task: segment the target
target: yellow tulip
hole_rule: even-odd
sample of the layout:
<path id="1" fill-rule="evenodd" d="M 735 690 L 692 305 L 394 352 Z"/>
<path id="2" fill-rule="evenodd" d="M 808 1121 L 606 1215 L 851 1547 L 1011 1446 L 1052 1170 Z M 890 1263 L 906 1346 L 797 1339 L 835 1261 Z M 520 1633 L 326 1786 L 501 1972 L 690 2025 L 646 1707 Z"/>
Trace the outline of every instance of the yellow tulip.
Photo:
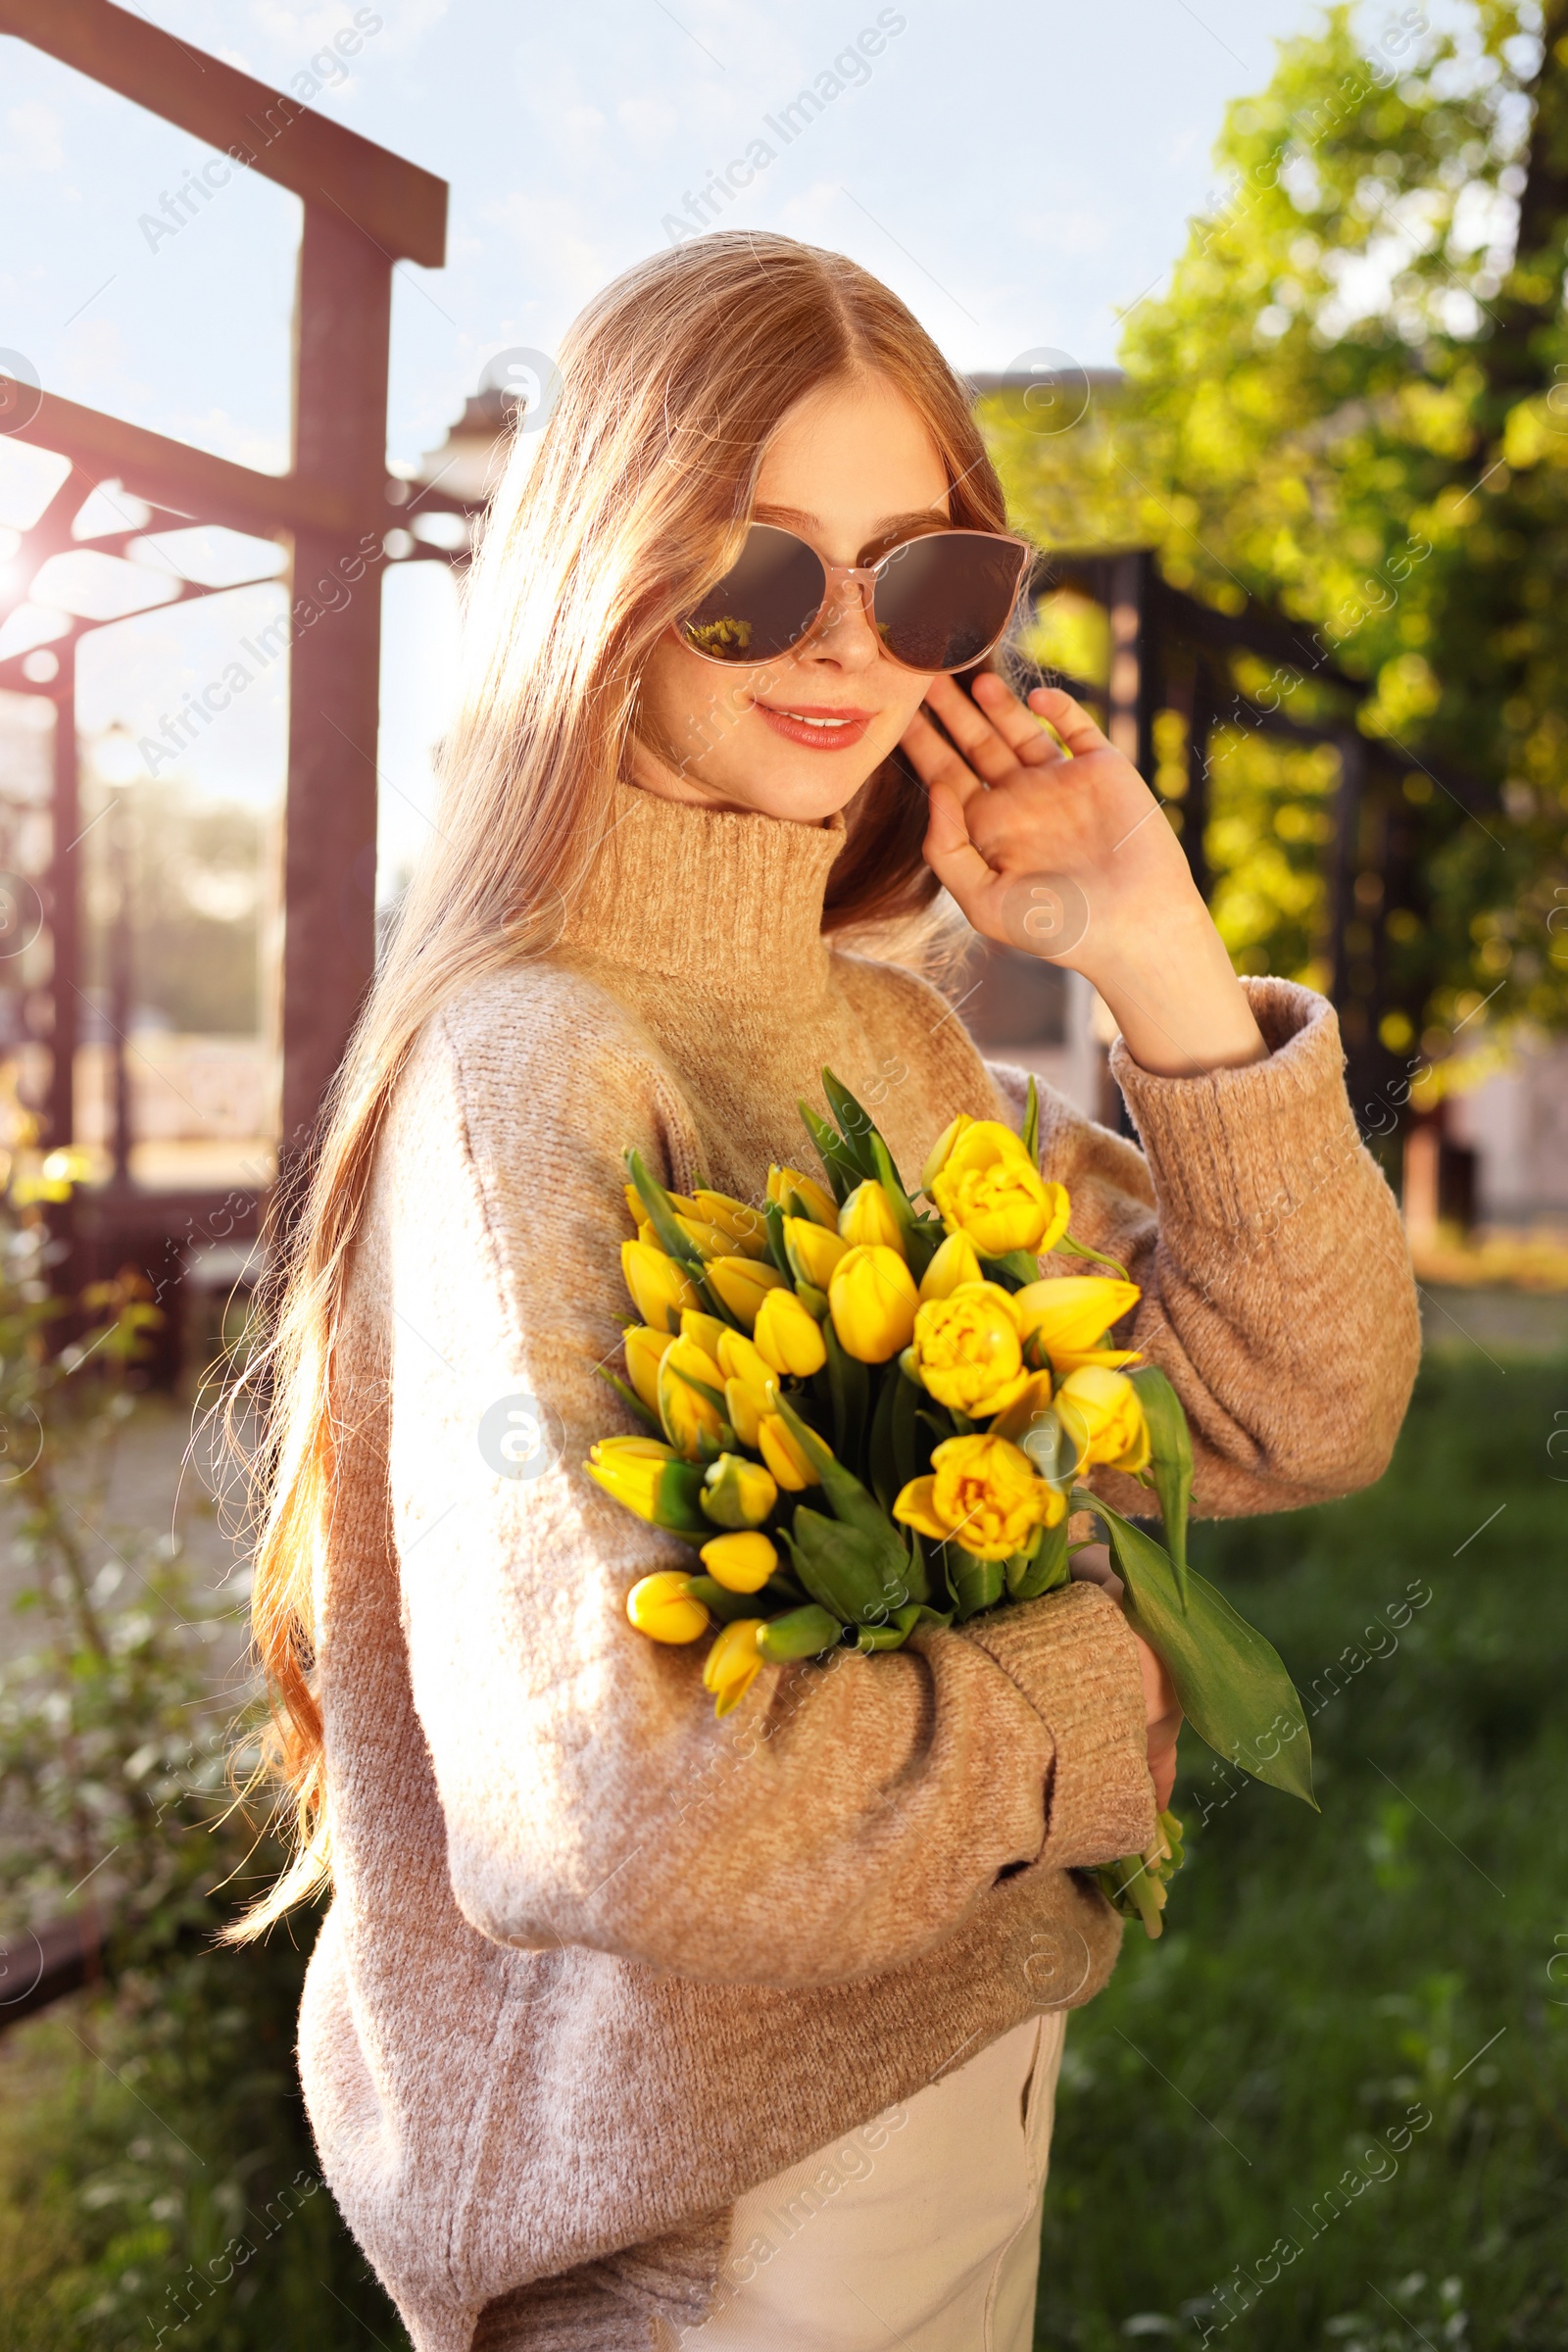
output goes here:
<path id="1" fill-rule="evenodd" d="M 723 1440 L 725 1423 L 717 1407 L 690 1384 L 696 1380 L 720 1393 L 724 1384 L 718 1365 L 693 1340 L 683 1336 L 674 1340 L 661 1361 L 657 1394 L 658 1409 L 667 1437 L 685 1459 L 693 1461 L 703 1459 L 705 1438 L 715 1448 Z"/>
<path id="2" fill-rule="evenodd" d="M 976 1123 L 970 1114 L 959 1113 L 949 1123 L 929 1154 L 922 1170 L 921 1187 L 929 1194 L 935 1177 L 941 1172 L 954 1147 L 961 1135 Z"/>
<path id="3" fill-rule="evenodd" d="M 712 1579 L 727 1591 L 743 1593 L 757 1592 L 765 1585 L 777 1566 L 778 1553 L 768 1537 L 757 1532 L 733 1532 L 714 1538 L 701 1547 L 700 1556 Z"/>
<path id="4" fill-rule="evenodd" d="M 715 1715 L 723 1717 L 738 1704 L 760 1672 L 762 1664 L 756 1641 L 764 1621 L 760 1619 L 738 1619 L 722 1627 L 704 1664 L 704 1686 L 716 1696 Z"/>
<path id="5" fill-rule="evenodd" d="M 719 1336 L 715 1351 L 717 1360 L 727 1380 L 737 1380 L 767 1395 L 774 1391 L 778 1376 L 773 1367 L 761 1354 L 753 1340 L 726 1326 Z"/>
<path id="6" fill-rule="evenodd" d="M 628 1379 L 636 1394 L 650 1409 L 657 1411 L 657 1389 L 659 1366 L 663 1354 L 672 1343 L 672 1334 L 642 1325 L 629 1328 L 624 1335 L 624 1348 Z"/>
<path id="7" fill-rule="evenodd" d="M 693 1341 L 702 1351 L 716 1362 L 719 1342 L 724 1333 L 730 1328 L 717 1317 L 697 1309 L 688 1308 L 682 1311 L 679 1328 L 680 1336 Z"/>
<path id="8" fill-rule="evenodd" d="M 663 1471 L 668 1463 L 680 1458 L 672 1446 L 651 1437 L 629 1436 L 602 1439 L 593 1446 L 586 1468 L 590 1477 L 616 1500 L 649 1521 L 655 1518 Z"/>
<path id="9" fill-rule="evenodd" d="M 973 1418 L 984 1418 L 1006 1408 L 1028 1384 L 1030 1375 L 1023 1361 L 1019 1330 L 1009 1295 L 998 1285 L 981 1282 L 961 1286 L 950 1298 L 927 1300 L 917 1308 L 910 1357 L 917 1379 L 940 1403 Z"/>
<path id="10" fill-rule="evenodd" d="M 724 1389 L 728 1418 L 741 1444 L 755 1449 L 760 1446 L 760 1428 L 761 1420 L 774 1409 L 777 1393 L 776 1385 L 770 1374 L 767 1389 L 761 1389 L 747 1381 L 732 1378 L 725 1380 Z"/>
<path id="11" fill-rule="evenodd" d="M 840 1237 L 851 1246 L 874 1246 L 892 1249 L 902 1256 L 906 1253 L 903 1233 L 890 1197 L 882 1183 L 866 1179 L 852 1191 L 839 1212 L 838 1229 Z"/>
<path id="12" fill-rule="evenodd" d="M 757 1442 L 766 1465 L 780 1487 L 797 1494 L 818 1483 L 817 1473 L 778 1413 L 766 1413 L 760 1419 Z"/>
<path id="13" fill-rule="evenodd" d="M 1071 1207 L 1065 1187 L 1043 1180 L 1017 1136 L 998 1121 L 972 1121 L 955 1141 L 928 1188 L 949 1232 L 965 1232 L 983 1256 L 1002 1257 L 1016 1250 L 1039 1254 L 1054 1248 L 1067 1227 Z"/>
<path id="14" fill-rule="evenodd" d="M 1059 1373 L 1084 1363 L 1103 1362 L 1107 1354 L 1114 1362 L 1132 1360 L 1137 1351 L 1101 1351 L 1096 1343 L 1140 1299 L 1140 1289 L 1129 1282 L 1095 1276 L 1073 1276 L 1036 1281 L 1013 1295 L 1012 1302 L 1025 1338 L 1034 1340 Z"/>
<path id="15" fill-rule="evenodd" d="M 705 1475 L 701 1502 L 702 1512 L 719 1528 L 732 1531 L 758 1528 L 766 1520 L 777 1502 L 778 1490 L 775 1480 L 762 1465 L 727 1451 L 709 1467 Z"/>
<path id="16" fill-rule="evenodd" d="M 810 1220 L 791 1216 L 786 1218 L 784 1226 L 786 1252 L 797 1279 L 826 1292 L 836 1266 L 847 1252 L 849 1244 L 835 1232 Z"/>
<path id="17" fill-rule="evenodd" d="M 918 1286 L 921 1301 L 949 1298 L 960 1285 L 982 1282 L 983 1274 L 974 1246 L 965 1233 L 959 1232 L 950 1235 L 939 1247 Z"/>
<path id="18" fill-rule="evenodd" d="M 766 1185 L 767 1199 L 791 1213 L 791 1195 L 798 1200 L 801 1209 L 808 1219 L 829 1229 L 836 1230 L 838 1211 L 831 1195 L 813 1180 L 787 1166 L 769 1167 Z"/>
<path id="19" fill-rule="evenodd" d="M 768 1245 L 765 1221 L 758 1208 L 724 1195 L 701 1189 L 695 1195 L 696 1211 L 699 1217 L 727 1236 L 730 1250 L 749 1257 L 760 1258 L 767 1256 Z"/>
<path id="20" fill-rule="evenodd" d="M 865 1362 L 885 1362 L 910 1343 L 919 1294 L 904 1256 L 891 1249 L 871 1244 L 853 1247 L 835 1270 L 829 1289 L 830 1311 L 837 1337 L 848 1354 Z"/>
<path id="21" fill-rule="evenodd" d="M 787 1288 L 786 1277 L 770 1264 L 737 1255 L 721 1255 L 710 1261 L 704 1270 L 710 1288 L 729 1310 L 751 1331 L 765 1296 Z"/>
<path id="22" fill-rule="evenodd" d="M 1038 1527 L 1057 1524 L 1066 1511 L 1065 1497 L 1037 1475 L 1028 1457 L 1008 1441 L 978 1432 L 945 1441 L 932 1455 L 932 1475 L 907 1483 L 894 1502 L 893 1517 L 936 1540 L 952 1540 L 981 1559 L 1001 1560 L 1026 1547 Z"/>
<path id="23" fill-rule="evenodd" d="M 1131 1474 L 1146 1468 L 1151 1456 L 1150 1435 L 1138 1391 L 1123 1373 L 1096 1366 L 1075 1369 L 1059 1386 L 1055 1399 L 1056 1409 L 1065 1417 L 1068 1407 L 1082 1424 L 1086 1440 L 1084 1458 L 1089 1465 L 1103 1464 Z"/>
<path id="24" fill-rule="evenodd" d="M 684 1269 L 654 1245 L 640 1240 L 621 1243 L 621 1261 L 624 1280 L 644 1324 L 659 1332 L 675 1332 L 683 1308 L 700 1306 L 699 1295 Z"/>
<path id="25" fill-rule="evenodd" d="M 690 1643 L 707 1632 L 710 1621 L 707 1607 L 692 1595 L 690 1575 L 676 1571 L 660 1571 L 641 1579 L 628 1592 L 625 1605 L 627 1617 L 635 1629 L 654 1641 L 668 1644 Z"/>
<path id="26" fill-rule="evenodd" d="M 826 1349 L 819 1325 L 791 1290 L 781 1287 L 770 1291 L 757 1315 L 754 1336 L 756 1348 L 775 1377 L 808 1378 L 826 1362 Z"/>

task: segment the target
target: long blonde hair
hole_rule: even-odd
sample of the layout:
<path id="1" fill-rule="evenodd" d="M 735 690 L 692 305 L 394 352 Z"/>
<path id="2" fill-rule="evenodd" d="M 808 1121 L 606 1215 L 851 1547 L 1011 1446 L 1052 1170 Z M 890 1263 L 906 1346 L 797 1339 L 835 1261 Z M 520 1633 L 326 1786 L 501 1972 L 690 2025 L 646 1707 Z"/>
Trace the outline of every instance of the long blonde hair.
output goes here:
<path id="1" fill-rule="evenodd" d="M 553 910 L 578 879 L 584 845 L 596 839 L 635 723 L 639 674 L 661 634 L 728 564 L 744 531 L 762 451 L 789 408 L 824 381 L 877 372 L 898 385 L 923 417 L 948 471 L 952 519 L 975 528 L 1004 528 L 1004 503 L 959 381 L 904 304 L 851 261 L 774 234 L 714 233 L 640 264 L 608 286 L 575 320 L 561 355 L 562 393 L 535 449 L 514 445 L 488 515 L 466 592 L 464 694 L 444 759 L 439 818 L 322 1114 L 298 1212 L 278 1239 L 263 1340 L 244 1376 L 242 1396 L 258 1401 L 264 1437 L 252 1470 L 258 1529 L 251 1600 L 253 1634 L 272 1703 L 268 1764 L 292 1814 L 293 1863 L 229 1934 L 248 1938 L 330 1881 L 330 1839 L 321 1717 L 314 1683 L 314 1577 L 328 1541 L 339 1434 L 333 1348 L 349 1259 L 387 1105 L 416 1034 L 435 1007 L 514 959 L 549 948 Z M 937 890 L 920 858 L 924 798 L 892 760 L 858 795 L 824 912 L 825 928 L 862 931 L 919 913 Z"/>

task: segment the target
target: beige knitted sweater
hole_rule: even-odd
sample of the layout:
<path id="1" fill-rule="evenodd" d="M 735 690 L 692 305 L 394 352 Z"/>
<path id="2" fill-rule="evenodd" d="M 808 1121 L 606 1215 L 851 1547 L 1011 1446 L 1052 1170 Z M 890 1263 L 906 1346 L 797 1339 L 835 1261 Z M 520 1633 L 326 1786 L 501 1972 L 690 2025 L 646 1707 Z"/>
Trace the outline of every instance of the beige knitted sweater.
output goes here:
<path id="1" fill-rule="evenodd" d="M 920 2088 L 1033 2013 L 1090 1999 L 1113 1966 L 1119 1926 L 1076 1871 L 1142 1845 L 1153 1824 L 1136 1649 L 1110 1599 L 1086 1584 L 878 1656 L 768 1669 L 721 1725 L 700 1688 L 701 1650 L 658 1647 L 628 1628 L 621 1604 L 634 1579 L 689 1555 L 608 1499 L 579 1469 L 591 1440 L 627 1422 L 596 1371 L 618 1343 L 624 1145 L 681 1191 L 700 1181 L 756 1200 L 771 1159 L 803 1164 L 799 1095 L 818 1104 L 824 1062 L 872 1106 L 899 1163 L 913 1168 L 956 1111 L 1018 1118 L 1022 1079 L 985 1066 L 944 999 L 903 970 L 829 950 L 819 934 L 823 892 L 843 832 L 678 807 L 621 787 L 612 830 L 550 956 L 495 978 L 430 1019 L 399 1090 L 380 1152 L 337 1355 L 343 1467 L 318 1581 L 318 1664 L 336 1851 L 335 1895 L 312 1959 L 301 2022 L 301 2070 L 326 2179 L 422 2352 L 520 2343 L 553 2352 L 630 2352 L 707 2309 L 735 2196 Z M 1211 1514 L 1273 1510 L 1343 1493 L 1380 1475 L 1398 1426 L 1418 1353 L 1414 1294 L 1396 1205 L 1354 1131 L 1332 1010 L 1299 987 L 1260 981 L 1250 992 L 1271 1057 L 1252 1067 L 1171 1081 L 1114 1061 L 1148 1157 L 1048 1093 L 1040 1114 L 1044 1169 L 1071 1187 L 1076 1233 L 1126 1261 L 1145 1290 L 1135 1334 L 1179 1389 L 1194 1427 L 1199 1505 Z M 522 1395 L 541 1401 L 559 1449 L 544 1476 L 499 1475 L 479 1430 L 489 1407 Z M 1106 1497 L 1148 1509 L 1141 1489 L 1111 1480 Z"/>

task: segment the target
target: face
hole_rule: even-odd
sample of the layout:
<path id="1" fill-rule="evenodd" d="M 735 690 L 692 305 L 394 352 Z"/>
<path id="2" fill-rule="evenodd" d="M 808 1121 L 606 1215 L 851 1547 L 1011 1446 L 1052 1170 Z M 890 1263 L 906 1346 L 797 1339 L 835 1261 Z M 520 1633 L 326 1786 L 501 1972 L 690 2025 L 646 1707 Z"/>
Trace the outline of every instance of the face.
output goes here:
<path id="1" fill-rule="evenodd" d="M 697 656 L 667 631 L 645 668 L 631 780 L 662 797 L 817 825 L 843 808 L 893 750 L 919 707 L 930 680 L 886 659 L 859 597 L 852 592 L 829 623 L 790 656 L 761 667 L 719 666 Z M 791 529 L 828 563 L 853 564 L 866 546 L 893 529 L 948 516 L 946 470 L 920 416 L 904 395 L 881 377 L 825 385 L 806 396 L 787 414 L 763 457 L 752 519 Z"/>

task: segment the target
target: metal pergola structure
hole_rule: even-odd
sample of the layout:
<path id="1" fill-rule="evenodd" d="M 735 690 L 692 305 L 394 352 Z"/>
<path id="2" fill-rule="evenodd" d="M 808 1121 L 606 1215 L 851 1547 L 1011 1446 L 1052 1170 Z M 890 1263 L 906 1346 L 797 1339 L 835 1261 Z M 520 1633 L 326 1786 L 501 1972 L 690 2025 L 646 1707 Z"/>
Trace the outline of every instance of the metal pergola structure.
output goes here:
<path id="1" fill-rule="evenodd" d="M 107 548 L 158 530 L 210 523 L 279 542 L 287 552 L 291 613 L 313 616 L 291 630 L 283 886 L 281 1153 L 285 1167 L 305 1150 L 373 969 L 381 569 L 389 534 L 419 509 L 462 512 L 461 503 L 387 474 L 385 441 L 391 277 L 397 262 L 443 266 L 448 191 L 444 181 L 107 0 L 0 0 L 0 32 L 19 37 L 293 192 L 303 204 L 294 342 L 292 465 L 284 475 L 269 475 L 6 377 L 0 383 L 11 434 L 70 460 L 72 471 L 30 541 L 22 599 L 41 564 L 67 544 Z M 77 760 L 72 630 L 51 678 L 7 662 L 3 683 L 49 694 L 57 710 L 52 855 L 44 899 L 51 940 L 49 1142 L 69 1143 L 80 972 Z M 104 1247 L 146 1250 L 159 1235 L 201 1233 L 201 1204 L 122 1190 L 120 1199 L 82 1201 Z M 115 482 L 158 515 L 143 531 L 72 540 L 71 520 L 90 489 Z M 265 1205 L 259 1191 L 226 1208 L 226 1233 L 255 1234 Z M 310 598 L 314 582 L 339 583 L 329 601 Z"/>

